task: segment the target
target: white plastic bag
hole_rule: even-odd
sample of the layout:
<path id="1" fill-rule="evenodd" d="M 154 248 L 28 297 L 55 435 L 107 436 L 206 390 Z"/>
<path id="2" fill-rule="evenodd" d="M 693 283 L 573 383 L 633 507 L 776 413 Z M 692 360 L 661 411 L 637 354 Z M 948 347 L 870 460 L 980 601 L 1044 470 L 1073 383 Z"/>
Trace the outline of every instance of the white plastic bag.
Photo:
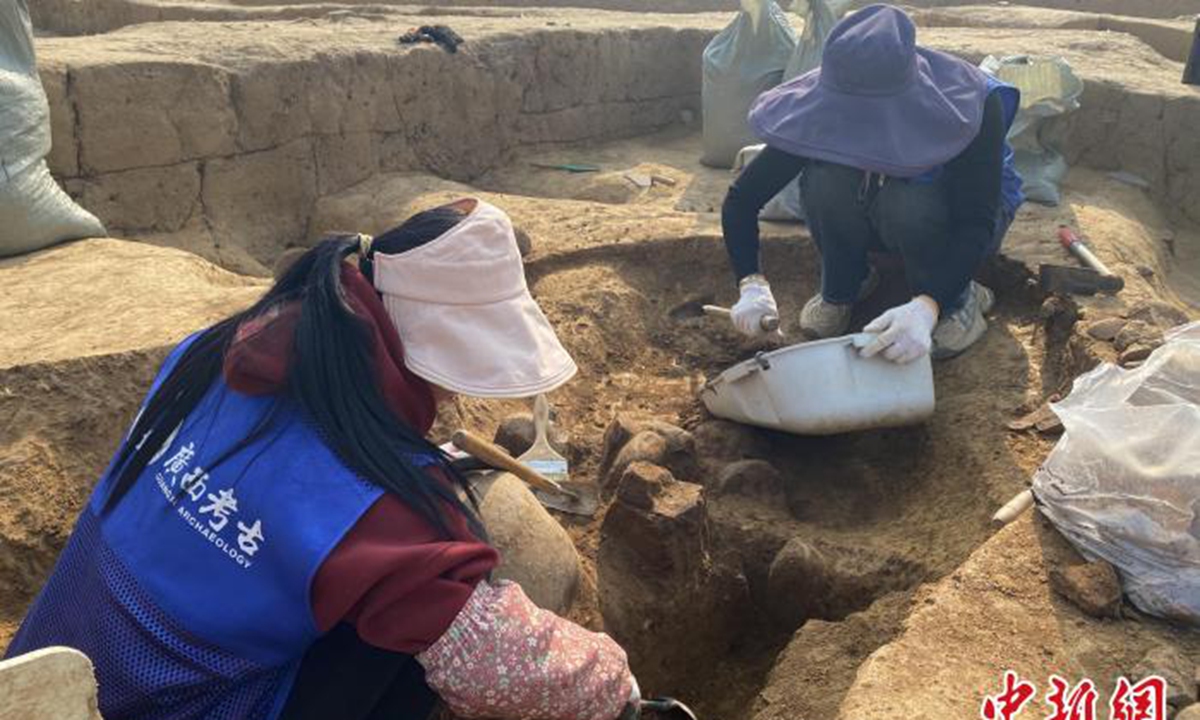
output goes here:
<path id="1" fill-rule="evenodd" d="M 65 240 L 107 234 L 99 220 L 76 204 L 53 182 L 44 160 L 51 147 L 50 123 L 48 102 L 37 73 L 32 31 L 26 0 L 0 0 L 0 257 L 28 252 Z"/>
<path id="2" fill-rule="evenodd" d="M 795 34 L 786 15 L 773 0 L 742 0 L 743 9 L 734 21 L 714 38 L 705 49 L 702 62 L 703 163 L 710 166 L 730 168 L 741 148 L 756 142 L 748 122 L 749 109 L 759 94 L 779 84 L 797 42 Z"/>
<path id="3" fill-rule="evenodd" d="M 1200 625 L 1200 322 L 1169 331 L 1165 343 L 1139 368 L 1128 371 L 1107 363 L 1078 378 L 1069 397 L 1051 406 L 1062 421 L 1066 432 L 1034 478 L 1033 489 L 1042 513 L 1089 559 L 1102 558 L 1118 568 L 1126 594 L 1143 612 Z"/>
<path id="4" fill-rule="evenodd" d="M 1007 137 L 1014 150 L 1016 168 L 1023 181 L 1023 190 L 1028 200 L 1056 207 L 1061 199 L 1059 187 L 1069 168 L 1060 152 L 1042 142 L 1040 135 L 1047 119 L 1069 113 L 1079 108 L 1079 98 L 1083 91 L 1083 84 L 1063 58 L 1055 57 L 1011 56 L 999 58 L 988 56 L 979 67 L 1022 91 L 1020 108 Z"/>

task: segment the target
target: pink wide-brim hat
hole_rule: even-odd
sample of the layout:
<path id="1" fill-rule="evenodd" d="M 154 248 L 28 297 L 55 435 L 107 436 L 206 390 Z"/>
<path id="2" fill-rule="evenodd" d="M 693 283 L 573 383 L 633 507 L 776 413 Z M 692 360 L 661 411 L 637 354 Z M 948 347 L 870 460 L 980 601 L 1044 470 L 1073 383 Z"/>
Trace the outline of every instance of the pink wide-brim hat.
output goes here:
<path id="1" fill-rule="evenodd" d="M 436 385 L 456 393 L 485 398 L 524 398 L 550 392 L 570 380 L 578 369 L 529 291 L 512 223 L 501 209 L 476 199 L 475 208 L 457 226 L 431 242 L 397 255 L 374 253 L 374 284 L 406 348 L 405 364 L 413 373 Z"/>

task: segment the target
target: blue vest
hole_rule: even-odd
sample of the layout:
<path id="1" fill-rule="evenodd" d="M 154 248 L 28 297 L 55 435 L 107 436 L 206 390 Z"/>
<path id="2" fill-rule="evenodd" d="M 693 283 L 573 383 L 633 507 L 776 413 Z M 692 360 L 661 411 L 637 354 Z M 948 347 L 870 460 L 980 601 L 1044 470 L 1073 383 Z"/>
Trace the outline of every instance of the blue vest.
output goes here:
<path id="1" fill-rule="evenodd" d="M 1016 169 L 1014 150 L 1006 138 L 1003 147 L 1003 174 L 1001 187 L 1003 208 L 1011 219 L 1025 199 L 1022 189 L 1022 180 Z M 989 75 L 988 80 L 989 97 L 992 93 L 998 93 L 1004 109 L 1006 134 L 1011 129 L 1019 109 L 1020 101 L 1020 90 Z"/>
<path id="2" fill-rule="evenodd" d="M 100 711 L 106 718 L 239 720 L 277 717 L 289 693 L 300 659 L 319 634 L 311 610 L 310 585 L 324 559 L 383 491 L 364 482 L 340 462 L 299 414 L 282 405 L 265 435 L 242 448 L 237 447 L 269 409 L 273 399 L 236 394 L 218 380 L 123 498 L 107 515 L 99 513 L 113 478 L 111 466 L 96 488 L 52 574 L 7 651 L 11 656 L 51 645 L 75 646 L 92 658 L 98 678 Z M 188 340 L 168 358 L 155 384 L 157 388 Z"/>
<path id="3" fill-rule="evenodd" d="M 1015 216 L 1016 211 L 1025 199 L 1022 189 L 1022 180 L 1015 166 L 1015 153 L 1007 139 L 1003 143 L 1003 162 L 1001 188 L 1002 202 L 1002 209 L 1009 221 Z M 1020 90 L 988 74 L 987 78 L 988 96 L 999 94 L 1003 108 L 1006 133 L 1010 130 L 1015 120 L 1020 104 Z M 934 182 L 941 174 L 945 166 L 938 166 L 910 180 L 920 183 Z"/>

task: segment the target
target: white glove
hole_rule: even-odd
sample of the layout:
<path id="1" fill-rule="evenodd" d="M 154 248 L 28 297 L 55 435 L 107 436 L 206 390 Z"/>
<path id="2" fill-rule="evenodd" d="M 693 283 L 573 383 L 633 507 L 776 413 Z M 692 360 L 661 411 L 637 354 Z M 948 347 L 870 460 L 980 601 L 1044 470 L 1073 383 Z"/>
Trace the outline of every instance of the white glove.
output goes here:
<path id="1" fill-rule="evenodd" d="M 731 317 L 733 324 L 738 331 L 750 337 L 756 337 L 764 334 L 763 320 L 767 317 L 778 317 L 778 309 L 767 281 L 760 276 L 749 276 L 740 283 L 740 299 L 731 309 Z"/>
<path id="2" fill-rule="evenodd" d="M 864 333 L 877 335 L 860 351 L 861 357 L 868 358 L 880 353 L 888 360 L 902 364 L 910 363 L 930 353 L 932 342 L 932 334 L 938 319 L 936 304 L 931 300 L 922 296 L 887 311 L 864 327 Z"/>

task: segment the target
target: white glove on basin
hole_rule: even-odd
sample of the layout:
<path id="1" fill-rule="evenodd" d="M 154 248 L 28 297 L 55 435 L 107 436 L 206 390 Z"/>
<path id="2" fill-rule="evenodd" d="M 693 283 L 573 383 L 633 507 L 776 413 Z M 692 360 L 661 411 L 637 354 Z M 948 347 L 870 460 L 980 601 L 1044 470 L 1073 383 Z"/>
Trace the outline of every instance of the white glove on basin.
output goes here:
<path id="1" fill-rule="evenodd" d="M 738 331 L 750 337 L 757 337 L 767 332 L 763 326 L 763 319 L 769 317 L 778 317 L 778 310 L 768 282 L 760 276 L 749 276 L 740 282 L 740 299 L 731 309 L 731 317 L 733 324 Z"/>
<path id="2" fill-rule="evenodd" d="M 888 360 L 902 364 L 910 363 L 930 353 L 932 342 L 932 334 L 938 319 L 936 305 L 929 299 L 919 297 L 887 311 L 864 327 L 863 332 L 877 336 L 860 351 L 861 357 L 868 358 L 880 353 Z"/>

